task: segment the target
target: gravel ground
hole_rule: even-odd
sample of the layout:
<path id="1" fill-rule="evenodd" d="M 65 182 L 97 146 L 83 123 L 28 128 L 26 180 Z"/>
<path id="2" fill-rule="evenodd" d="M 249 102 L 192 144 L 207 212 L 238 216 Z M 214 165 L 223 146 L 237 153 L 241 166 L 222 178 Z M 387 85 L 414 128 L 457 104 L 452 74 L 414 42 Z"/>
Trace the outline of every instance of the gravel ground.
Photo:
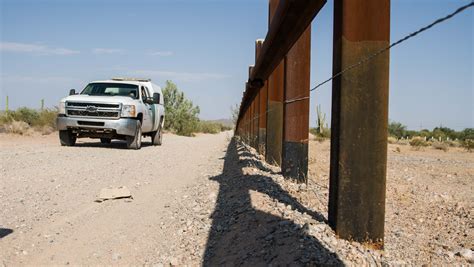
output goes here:
<path id="1" fill-rule="evenodd" d="M 124 142 L 115 142 L 110 145 L 102 145 L 93 139 L 81 139 L 77 147 L 60 147 L 57 135 L 27 137 L 7 135 L 0 135 L 0 232 L 0 261 L 0 265 L 36 265 L 41 264 L 54 265 L 79 264 L 83 265 L 142 264 L 157 262 L 161 254 L 174 240 L 170 233 L 178 230 L 172 217 L 167 215 L 168 205 L 178 196 L 182 196 L 185 187 L 198 181 L 213 169 L 217 170 L 221 167 L 225 149 L 232 135 L 228 132 L 217 135 L 204 135 L 193 138 L 165 134 L 163 146 L 155 147 L 146 142 L 140 151 L 126 150 Z M 95 202 L 100 189 L 110 187 L 126 186 L 131 191 L 133 199 L 110 200 L 100 203 Z M 160 225 L 166 226 L 166 230 L 161 230 Z"/>
<path id="2" fill-rule="evenodd" d="M 217 135 L 203 135 L 193 138 L 165 135 L 165 144 L 161 147 L 146 146 L 140 151 L 123 150 L 124 144 L 116 142 L 110 147 L 88 141 L 72 148 L 59 147 L 55 136 L 37 137 L 20 137 L 0 135 L 0 173 L 2 180 L 0 195 L 0 228 L 11 229 L 12 233 L 0 229 L 6 236 L 0 239 L 0 265 L 45 264 L 74 264 L 93 265 L 102 264 L 213 265 L 303 265 L 324 264 L 373 265 L 472 264 L 473 234 L 473 205 L 474 155 L 455 148 L 445 152 L 428 148 L 423 151 L 412 151 L 409 146 L 389 145 L 387 188 L 385 252 L 375 251 L 360 244 L 339 239 L 326 223 L 329 162 L 329 142 L 310 142 L 310 180 L 308 185 L 298 185 L 282 178 L 278 168 L 265 164 L 252 149 L 230 140 L 230 132 Z M 126 185 L 132 192 L 133 199 L 112 200 L 99 203 L 93 202 L 102 187 Z"/>

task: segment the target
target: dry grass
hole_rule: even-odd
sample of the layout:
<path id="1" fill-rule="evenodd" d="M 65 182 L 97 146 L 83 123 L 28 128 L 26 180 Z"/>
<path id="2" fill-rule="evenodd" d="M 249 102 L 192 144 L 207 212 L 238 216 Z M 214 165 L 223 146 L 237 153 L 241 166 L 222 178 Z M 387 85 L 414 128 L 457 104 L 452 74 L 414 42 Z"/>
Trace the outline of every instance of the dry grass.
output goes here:
<path id="1" fill-rule="evenodd" d="M 449 148 L 448 149 L 448 144 L 441 142 L 433 142 L 432 145 L 432 147 L 438 150 L 443 150 L 441 151 L 447 152 Z"/>
<path id="2" fill-rule="evenodd" d="M 388 143 L 391 144 L 396 144 L 398 141 L 398 139 L 392 136 L 389 136 L 387 140 Z"/>
<path id="3" fill-rule="evenodd" d="M 34 131 L 29 125 L 28 123 L 21 121 L 11 121 L 11 122 L 4 124 L 3 127 L 6 133 L 16 134 L 23 135 L 32 135 L 32 134 Z"/>
<path id="4" fill-rule="evenodd" d="M 13 111 L 4 112 L 0 113 L 0 131 L 13 134 L 26 135 L 32 135 L 35 131 L 45 135 L 50 134 L 56 130 L 56 125 L 57 109 L 46 109 L 38 111 L 37 110 L 24 107 Z"/>
<path id="5" fill-rule="evenodd" d="M 409 141 L 410 147 L 411 145 L 414 150 L 419 150 L 424 147 L 429 146 L 429 143 L 422 137 L 414 137 Z"/>

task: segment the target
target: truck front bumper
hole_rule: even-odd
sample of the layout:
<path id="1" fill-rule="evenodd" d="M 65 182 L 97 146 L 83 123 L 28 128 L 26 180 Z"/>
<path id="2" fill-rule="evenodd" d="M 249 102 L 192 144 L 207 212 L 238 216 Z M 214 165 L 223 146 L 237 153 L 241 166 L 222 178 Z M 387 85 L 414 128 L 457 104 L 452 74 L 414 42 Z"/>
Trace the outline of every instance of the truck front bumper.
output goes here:
<path id="1" fill-rule="evenodd" d="M 81 130 L 79 129 L 95 130 L 112 130 L 116 132 L 116 134 L 121 135 L 134 136 L 136 132 L 136 128 L 137 124 L 135 119 L 131 118 L 107 119 L 82 118 L 76 117 L 68 117 L 60 114 L 57 118 L 57 126 L 58 130 L 64 130 L 73 129 Z"/>

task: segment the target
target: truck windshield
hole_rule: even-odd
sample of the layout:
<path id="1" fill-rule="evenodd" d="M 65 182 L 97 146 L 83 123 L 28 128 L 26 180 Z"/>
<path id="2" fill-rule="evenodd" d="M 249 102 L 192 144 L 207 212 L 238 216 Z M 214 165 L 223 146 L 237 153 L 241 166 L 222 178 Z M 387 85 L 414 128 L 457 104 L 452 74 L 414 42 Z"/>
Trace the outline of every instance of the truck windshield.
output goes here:
<path id="1" fill-rule="evenodd" d="M 81 93 L 82 95 L 101 96 L 128 96 L 134 99 L 138 99 L 138 86 L 131 84 L 109 83 L 92 83 L 87 85 Z"/>

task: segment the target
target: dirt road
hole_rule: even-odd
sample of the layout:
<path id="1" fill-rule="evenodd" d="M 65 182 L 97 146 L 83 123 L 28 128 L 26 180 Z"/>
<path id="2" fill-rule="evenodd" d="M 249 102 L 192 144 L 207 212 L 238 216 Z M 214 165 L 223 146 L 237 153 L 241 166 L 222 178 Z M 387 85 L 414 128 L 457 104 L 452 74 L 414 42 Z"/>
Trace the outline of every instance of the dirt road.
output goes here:
<path id="1" fill-rule="evenodd" d="M 110 147 L 88 140 L 75 147 L 60 147 L 56 135 L 29 137 L 0 135 L 0 266 L 50 264 L 61 265 L 179 265 L 290 265 L 325 264 L 374 265 L 473 264 L 474 154 L 453 147 L 447 152 L 426 148 L 421 151 L 414 151 L 408 145 L 389 145 L 388 156 L 385 241 L 385 251 L 377 251 L 357 243 L 339 239 L 326 223 L 327 213 L 329 158 L 329 142 L 310 141 L 309 181 L 308 185 L 299 185 L 284 179 L 277 168 L 266 164 L 254 150 L 232 140 L 230 132 L 216 135 L 203 135 L 193 138 L 165 135 L 163 147 L 144 146 L 140 151 L 126 150 L 124 143 L 113 143 Z M 134 199 L 111 200 L 100 203 L 94 202 L 101 189 L 110 186 L 128 186 Z"/>
<path id="2" fill-rule="evenodd" d="M 227 144 L 230 139 L 230 133 L 222 133 L 218 135 L 205 135 L 194 138 L 180 137 L 173 135 L 164 135 L 164 146 L 156 147 L 145 144 L 140 151 L 126 150 L 123 143 L 114 143 L 110 146 L 105 146 L 93 140 L 80 141 L 76 147 L 60 147 L 57 135 L 30 137 L 0 135 L 0 226 L 5 235 L 12 229 L 12 233 L 0 239 L 0 265 L 25 264 L 96 264 L 117 263 L 118 259 L 121 264 L 154 262 L 160 255 L 160 248 L 173 241 L 167 233 L 173 229 L 173 225 L 166 225 L 167 231 L 160 230 L 160 226 L 169 223 L 169 218 L 163 212 L 176 197 L 182 197 L 182 188 L 193 183 L 204 175 L 220 169 Z M 126 186 L 131 190 L 133 200 L 116 200 L 99 203 L 94 202 L 101 188 L 109 187 Z"/>

